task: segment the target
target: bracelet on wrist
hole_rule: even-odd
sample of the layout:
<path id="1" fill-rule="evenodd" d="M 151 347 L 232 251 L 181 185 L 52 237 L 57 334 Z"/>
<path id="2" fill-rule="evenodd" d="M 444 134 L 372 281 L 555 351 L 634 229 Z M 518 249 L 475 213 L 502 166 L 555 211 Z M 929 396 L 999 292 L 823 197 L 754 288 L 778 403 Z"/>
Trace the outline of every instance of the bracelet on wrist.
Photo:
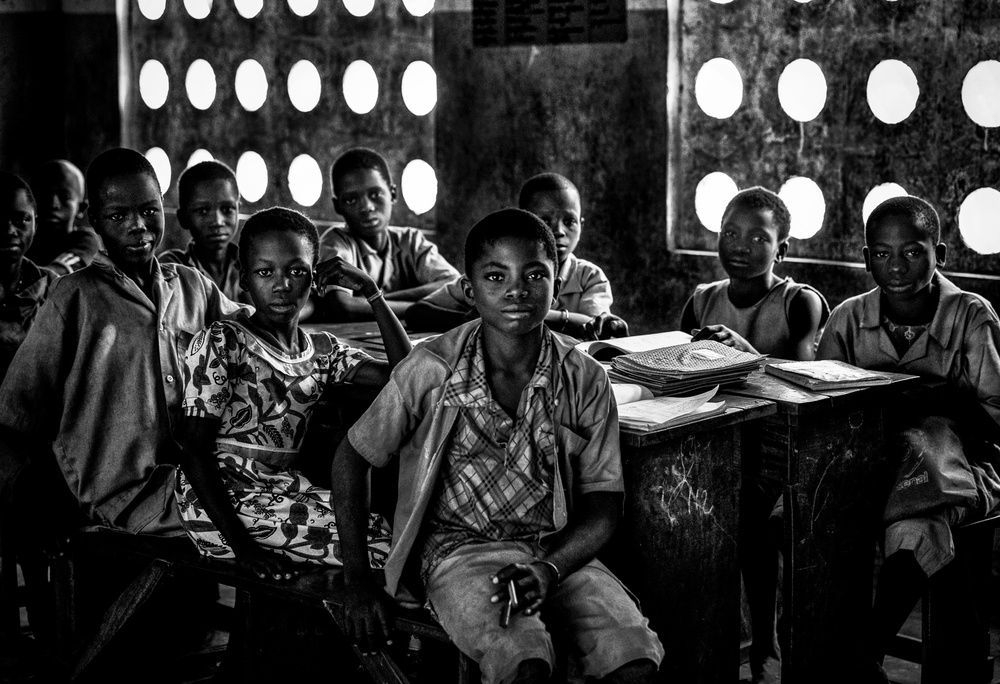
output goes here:
<path id="1" fill-rule="evenodd" d="M 540 564 L 545 566 L 550 569 L 554 577 L 554 585 L 558 585 L 561 581 L 562 577 L 559 568 L 555 564 L 550 561 L 540 559 L 533 562 L 533 564 Z"/>
<path id="2" fill-rule="evenodd" d="M 377 291 L 370 296 L 366 297 L 366 302 L 371 303 L 380 298 L 384 296 L 384 291 L 380 287 Z"/>
<path id="3" fill-rule="evenodd" d="M 560 326 L 559 330 L 560 332 L 564 331 L 569 321 L 569 314 L 568 310 L 564 309 L 561 311 Z"/>

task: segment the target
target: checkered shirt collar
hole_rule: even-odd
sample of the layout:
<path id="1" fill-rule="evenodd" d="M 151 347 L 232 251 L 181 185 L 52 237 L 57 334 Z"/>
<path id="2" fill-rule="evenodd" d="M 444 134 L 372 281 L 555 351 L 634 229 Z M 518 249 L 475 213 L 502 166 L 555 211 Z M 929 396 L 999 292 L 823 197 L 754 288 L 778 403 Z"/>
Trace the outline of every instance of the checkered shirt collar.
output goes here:
<path id="1" fill-rule="evenodd" d="M 490 397 L 486 372 L 484 351 L 482 341 L 481 328 L 477 328 L 469 337 L 452 374 L 447 382 L 442 400 L 444 405 L 459 407 L 476 406 L 485 407 L 489 405 Z M 545 391 L 552 385 L 553 355 L 550 330 L 543 326 L 542 343 L 537 364 L 528 386 L 536 392 L 540 390 L 545 394 L 551 394 Z"/>

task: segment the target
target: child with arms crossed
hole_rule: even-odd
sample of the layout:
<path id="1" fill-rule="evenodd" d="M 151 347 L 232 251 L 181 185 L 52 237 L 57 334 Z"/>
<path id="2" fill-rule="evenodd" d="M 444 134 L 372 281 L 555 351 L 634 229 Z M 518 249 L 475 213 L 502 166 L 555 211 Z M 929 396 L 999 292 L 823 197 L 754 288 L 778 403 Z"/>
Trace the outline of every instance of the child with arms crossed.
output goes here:
<path id="1" fill-rule="evenodd" d="M 181 469 L 177 497 L 184 527 L 202 554 L 231 558 L 261 578 L 289 579 L 295 574 L 289 561 L 340 564 L 339 541 L 329 491 L 312 485 L 297 469 L 296 460 L 314 408 L 327 386 L 345 382 L 381 387 L 387 382 L 390 369 L 409 352 L 410 342 L 370 276 L 337 258 L 323 266 L 322 280 L 361 292 L 370 305 L 386 346 L 390 364 L 379 363 L 325 332 L 305 333 L 298 326 L 300 312 L 309 299 L 318 253 L 318 232 L 308 217 L 289 209 L 274 208 L 256 213 L 246 223 L 240 236 L 240 283 L 254 301 L 255 313 L 212 325 L 193 338 L 186 360 Z M 380 568 L 388 551 L 388 534 L 380 516 L 371 515 L 366 526 L 369 531 L 368 561 Z"/>
<path id="2" fill-rule="evenodd" d="M 387 162 L 378 152 L 365 148 L 353 148 L 342 154 L 333 164 L 330 171 L 334 209 L 344 218 L 345 228 L 332 228 L 322 235 L 320 260 L 324 261 L 336 256 L 367 273 L 384 292 L 388 305 L 397 316 L 403 316 L 411 304 L 437 289 L 459 272 L 438 252 L 438 248 L 417 229 L 389 226 L 397 191 L 390 174 Z M 371 320 L 372 314 L 368 304 L 349 290 L 335 285 L 323 294 L 320 315 L 333 320 Z"/>
<path id="3" fill-rule="evenodd" d="M 467 237 L 465 292 L 482 316 L 417 348 L 394 372 L 389 383 L 340 446 L 333 464 L 334 501 L 342 538 L 347 596 L 343 618 L 349 635 L 371 651 L 387 638 L 390 621 L 385 595 L 375 582 L 365 558 L 366 479 L 370 465 L 384 466 L 398 450 L 400 474 L 391 552 L 385 567 L 386 591 L 400 600 L 423 594 L 458 647 L 480 664 L 484 682 L 547 682 L 555 661 L 551 628 L 572 640 L 573 671 L 613 682 L 650 682 L 664 653 L 661 644 L 622 585 L 594 557 L 611 536 L 621 511 L 623 487 L 616 407 L 602 366 L 543 325 L 555 292 L 557 251 L 550 229 L 526 210 L 506 209 L 490 215 L 475 225 Z M 511 582 L 520 601 L 506 627 L 498 621 Z"/>
<path id="4" fill-rule="evenodd" d="M 790 217 L 786 204 L 775 194 L 758 186 L 739 192 L 726 207 L 718 240 L 719 259 L 730 278 L 698 286 L 683 310 L 681 328 L 692 332 L 693 340 L 711 339 L 747 352 L 756 352 L 797 360 L 813 360 L 818 335 L 830 312 L 824 297 L 813 288 L 775 275 L 772 268 L 783 260 L 788 248 Z M 743 479 L 740 500 L 740 557 L 752 625 L 751 682 L 762 682 L 765 677 L 767 661 L 775 658 L 775 607 L 779 547 L 768 530 L 768 521 L 784 486 L 779 465 L 748 458 L 742 463 Z"/>
<path id="5" fill-rule="evenodd" d="M 540 217 L 550 228 L 556 241 L 558 260 L 556 275 L 560 282 L 557 295 L 545 320 L 552 329 L 583 339 L 601 339 L 628 336 L 628 327 L 625 321 L 610 312 L 613 299 L 610 283 L 601 268 L 589 261 L 576 257 L 573 253 L 580 240 L 584 221 L 579 191 L 571 181 L 557 173 L 544 173 L 527 179 L 519 191 L 518 206 Z M 457 326 L 479 315 L 464 295 L 461 276 L 456 278 L 415 304 L 407 313 L 407 323 L 415 330 L 446 330 Z"/>
<path id="6" fill-rule="evenodd" d="M 896 635 L 927 585 L 928 578 L 952 561 L 954 550 L 950 526 L 983 517 L 995 509 L 1000 498 L 998 427 L 1000 420 L 1000 319 L 985 298 L 961 290 L 936 270 L 946 259 L 946 245 L 940 241 L 940 221 L 932 205 L 914 196 L 888 199 L 873 210 L 865 225 L 864 261 L 877 286 L 874 290 L 847 300 L 834 310 L 819 345 L 818 358 L 842 360 L 863 368 L 915 374 L 937 383 L 940 387 L 914 394 L 896 410 L 895 456 L 929 450 L 948 450 L 964 477 L 964 487 L 953 486 L 949 502 L 927 501 L 926 511 L 913 510 L 900 520 L 894 513 L 892 493 L 886 509 L 884 544 L 885 561 L 879 575 L 874 608 L 872 647 L 874 660 L 880 664 L 890 640 Z M 873 681 L 888 681 L 878 667 Z M 924 453 L 925 465 L 933 461 Z"/>

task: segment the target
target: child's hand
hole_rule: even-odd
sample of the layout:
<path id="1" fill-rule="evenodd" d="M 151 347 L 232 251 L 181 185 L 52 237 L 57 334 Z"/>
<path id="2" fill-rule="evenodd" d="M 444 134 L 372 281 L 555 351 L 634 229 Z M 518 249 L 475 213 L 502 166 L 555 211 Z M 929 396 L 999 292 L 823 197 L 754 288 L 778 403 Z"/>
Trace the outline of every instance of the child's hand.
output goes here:
<path id="1" fill-rule="evenodd" d="M 604 312 L 594 317 L 589 323 L 592 333 L 596 339 L 607 339 L 621 337 L 627 337 L 629 334 L 627 322 L 615 315 L 608 312 Z"/>
<path id="2" fill-rule="evenodd" d="M 491 578 L 493 583 L 499 585 L 500 589 L 490 599 L 491 603 L 499 604 L 508 600 L 507 584 L 510 580 L 514 580 L 518 598 L 518 602 L 511 612 L 523 611 L 527 615 L 531 615 L 539 610 L 546 599 L 554 579 L 552 572 L 546 564 L 534 563 L 527 564 L 517 563 L 506 566 Z"/>
<path id="3" fill-rule="evenodd" d="M 253 574 L 260 579 L 267 579 L 280 582 L 292 580 L 298 573 L 291 560 L 283 556 L 255 545 L 237 554 L 236 559 L 237 565 L 244 570 Z"/>
<path id="4" fill-rule="evenodd" d="M 393 644 L 389 638 L 393 622 L 391 609 L 388 597 L 384 591 L 370 580 L 347 584 L 341 614 L 341 627 L 349 639 L 355 643 L 364 655 L 369 655 L 380 649 L 385 644 Z"/>
<path id="5" fill-rule="evenodd" d="M 744 338 L 724 325 L 710 325 L 701 328 L 692 330 L 692 341 L 708 340 L 715 341 L 720 343 L 748 353 L 758 353 L 754 347 Z"/>
<path id="6" fill-rule="evenodd" d="M 351 290 L 355 292 L 360 292 L 362 296 L 368 297 L 376 293 L 379 288 L 368 274 L 346 261 L 341 256 L 336 256 L 317 265 L 313 274 L 321 296 L 328 285 L 337 285 Z"/>

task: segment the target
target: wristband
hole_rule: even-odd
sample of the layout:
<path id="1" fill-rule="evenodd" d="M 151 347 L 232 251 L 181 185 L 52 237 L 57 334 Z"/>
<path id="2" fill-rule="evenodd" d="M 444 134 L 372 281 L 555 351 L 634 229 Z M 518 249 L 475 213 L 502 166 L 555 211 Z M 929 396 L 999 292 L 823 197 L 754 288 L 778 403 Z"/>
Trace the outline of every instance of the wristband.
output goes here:
<path id="1" fill-rule="evenodd" d="M 567 324 L 569 320 L 569 314 L 568 310 L 564 309 L 561 311 L 560 328 L 560 332 L 564 331 Z"/>
<path id="2" fill-rule="evenodd" d="M 380 288 L 372 295 L 366 298 L 367 303 L 371 303 L 377 299 L 384 296 L 384 291 Z"/>
<path id="3" fill-rule="evenodd" d="M 561 573 L 557 566 L 550 561 L 538 559 L 531 564 L 540 564 L 544 565 L 550 569 L 554 573 L 555 579 L 554 584 L 557 585 L 561 582 Z"/>

